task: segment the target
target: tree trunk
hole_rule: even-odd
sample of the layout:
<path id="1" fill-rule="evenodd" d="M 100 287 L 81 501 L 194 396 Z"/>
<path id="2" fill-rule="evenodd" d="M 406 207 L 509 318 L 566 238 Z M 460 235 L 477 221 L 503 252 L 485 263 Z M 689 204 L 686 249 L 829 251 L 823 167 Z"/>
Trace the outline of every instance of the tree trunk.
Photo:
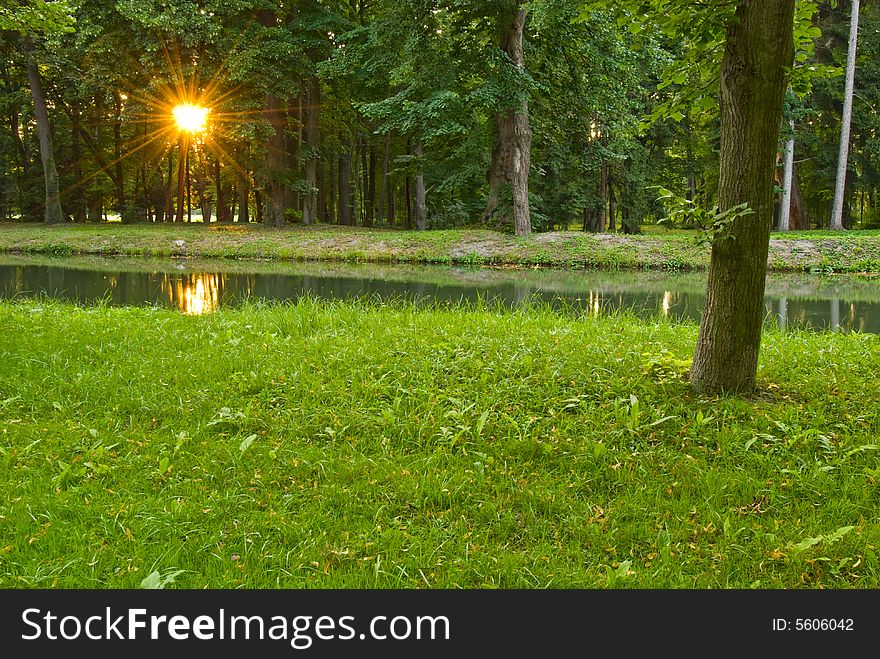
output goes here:
<path id="1" fill-rule="evenodd" d="M 386 206 L 388 195 L 388 179 L 390 158 L 391 132 L 387 131 L 385 139 L 385 145 L 382 174 L 380 186 L 380 197 L 377 209 L 377 220 L 381 225 L 388 216 L 386 213 Z"/>
<path id="2" fill-rule="evenodd" d="M 785 148 L 783 178 L 782 186 L 783 190 L 778 227 L 779 231 L 788 232 L 792 226 L 790 220 L 791 216 L 793 181 L 794 155 L 795 144 L 794 135 L 795 126 L 793 119 L 789 125 L 792 135 L 791 139 L 786 142 Z"/>
<path id="3" fill-rule="evenodd" d="M 769 241 L 773 215 L 774 173 L 786 82 L 786 71 L 793 61 L 794 0 L 744 0 L 737 7 L 735 19 L 728 26 L 720 77 L 721 130 L 719 208 L 730 209 L 745 203 L 753 213 L 735 219 L 725 235 L 716 236 L 713 242 L 706 302 L 691 374 L 692 385 L 697 392 L 716 393 L 722 391 L 742 394 L 755 388 L 762 324 L 765 313 L 764 298 Z"/>
<path id="4" fill-rule="evenodd" d="M 417 164 L 417 173 L 415 179 L 415 202 L 416 226 L 419 231 L 423 231 L 427 230 L 427 220 L 426 191 L 424 175 L 422 165 L 422 160 L 424 153 L 421 141 L 416 141 L 413 150 L 413 154 L 416 158 Z"/>
<path id="5" fill-rule="evenodd" d="M 266 161 L 266 181 L 265 222 L 268 226 L 281 227 L 286 226 L 286 212 L 288 191 L 283 181 L 287 168 L 287 153 L 284 135 L 284 120 L 282 108 L 278 98 L 272 94 L 268 94 L 266 100 L 266 116 L 272 129 L 269 140 Z"/>
<path id="6" fill-rule="evenodd" d="M 795 164 L 792 169 L 793 174 L 792 189 L 792 198 L 790 212 L 790 230 L 805 230 L 809 229 L 809 224 L 807 221 L 806 214 L 800 190 L 797 166 Z"/>
<path id="7" fill-rule="evenodd" d="M 254 201 L 256 216 L 256 220 L 257 224 L 264 224 L 264 215 L 265 207 L 263 201 L 263 196 L 260 189 L 254 189 Z"/>
<path id="8" fill-rule="evenodd" d="M 86 219 L 85 188 L 85 183 L 83 179 L 82 160 L 82 152 L 80 138 L 80 133 L 81 129 L 79 112 L 75 112 L 72 117 L 71 140 L 72 171 L 74 180 L 73 193 L 74 198 L 72 204 L 72 214 L 74 222 L 79 223 L 85 223 Z"/>
<path id="9" fill-rule="evenodd" d="M 122 100 L 120 94 L 116 92 L 115 98 L 114 133 L 114 157 L 115 177 L 114 179 L 116 190 L 117 205 L 120 218 L 124 223 L 128 220 L 127 215 L 123 165 L 122 144 Z"/>
<path id="10" fill-rule="evenodd" d="M 844 230 L 843 218 L 844 202 L 846 190 L 848 163 L 854 91 L 854 82 L 857 52 L 860 5 L 860 0 L 852 0 L 852 8 L 845 90 L 838 165 L 835 196 L 833 204 L 830 225 L 831 230 Z"/>
<path id="11" fill-rule="evenodd" d="M 35 57 L 33 44 L 28 37 L 25 41 L 25 50 L 26 64 L 29 82 L 34 103 L 44 175 L 46 196 L 45 203 L 45 222 L 51 224 L 58 224 L 64 221 L 60 198 L 60 180 L 56 166 L 53 144 L 45 94 Z"/>
<path id="12" fill-rule="evenodd" d="M 693 130 L 689 116 L 687 116 L 684 126 L 686 131 L 686 147 L 687 169 L 687 188 L 688 186 L 687 197 L 688 201 L 695 201 L 697 195 L 696 184 L 696 167 L 693 146 Z"/>
<path id="13" fill-rule="evenodd" d="M 608 202 L 609 178 L 609 167 L 606 161 L 601 164 L 600 181 L 600 190 L 599 194 L 600 200 L 600 204 L 598 223 L 598 233 L 605 233 L 607 230 Z"/>
<path id="14" fill-rule="evenodd" d="M 209 175 L 203 151 L 199 149 L 196 172 L 196 181 L 195 185 L 198 196 L 198 201 L 203 223 L 206 227 L 210 227 L 212 220 L 213 210 L 211 198 L 208 193 L 209 183 Z"/>
<path id="15" fill-rule="evenodd" d="M 327 210 L 326 179 L 326 170 L 323 163 L 318 163 L 316 185 L 318 190 L 317 195 L 317 209 L 316 222 L 327 223 Z"/>
<path id="16" fill-rule="evenodd" d="M 499 214 L 502 192 L 508 184 L 512 192 L 513 219 L 516 235 L 521 236 L 530 234 L 532 230 L 529 203 L 529 177 L 531 165 L 531 150 L 532 134 L 529 118 L 529 104 L 525 93 L 517 107 L 496 114 L 497 135 L 488 176 L 489 192 L 487 207 L 481 220 L 486 223 Z M 523 40 L 527 11 L 516 3 L 515 12 L 512 17 L 506 16 L 502 20 L 511 22 L 504 26 L 501 47 L 520 71 L 525 70 Z M 503 213 L 498 218 L 503 225 L 509 223 L 511 218 Z"/>
<path id="17" fill-rule="evenodd" d="M 250 223 L 250 189 L 247 171 L 240 169 L 237 188 L 238 192 L 238 223 L 246 225 Z"/>
<path id="18" fill-rule="evenodd" d="M 616 199 L 613 185 L 609 179 L 608 188 L 608 228 L 611 233 L 616 232 Z"/>
<path id="19" fill-rule="evenodd" d="M 352 226 L 354 218 L 354 211 L 351 186 L 351 154 L 344 146 L 342 152 L 339 157 L 339 177 L 338 181 L 339 203 L 338 213 L 339 217 L 339 224 L 345 226 Z"/>
<path id="20" fill-rule="evenodd" d="M 413 230 L 412 193 L 411 177 L 407 173 L 405 181 L 405 194 L 406 216 L 406 230 Z"/>
<path id="21" fill-rule="evenodd" d="M 309 225 L 319 221 L 318 176 L 318 152 L 320 144 L 319 121 L 320 116 L 321 94 L 320 80 L 313 78 L 310 82 L 308 97 L 308 114 L 306 134 L 306 142 L 308 153 L 305 165 L 305 177 L 308 190 L 304 196 L 303 209 L 303 224 Z"/>
<path id="22" fill-rule="evenodd" d="M 369 142 L 369 157 L 367 183 L 366 202 L 366 214 L 367 222 L 366 226 L 371 227 L 374 225 L 376 217 L 376 177 L 377 157 L 374 144 L 371 139 Z"/>
<path id="23" fill-rule="evenodd" d="M 188 141 L 185 136 L 181 135 L 179 139 L 179 149 L 177 187 L 177 207 L 175 219 L 175 223 L 183 223 L 185 208 L 184 204 L 185 200 L 188 160 L 188 154 L 189 146 Z"/>

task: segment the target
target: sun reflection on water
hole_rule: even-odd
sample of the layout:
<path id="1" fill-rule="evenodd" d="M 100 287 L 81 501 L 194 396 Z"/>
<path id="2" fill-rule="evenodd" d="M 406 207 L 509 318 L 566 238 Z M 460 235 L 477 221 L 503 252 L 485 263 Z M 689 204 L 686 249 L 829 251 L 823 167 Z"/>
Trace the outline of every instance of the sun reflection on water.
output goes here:
<path id="1" fill-rule="evenodd" d="M 220 307 L 220 297 L 224 276 L 217 274 L 193 274 L 178 278 L 166 279 L 165 288 L 171 305 L 178 308 L 187 315 L 202 315 L 214 312 Z"/>

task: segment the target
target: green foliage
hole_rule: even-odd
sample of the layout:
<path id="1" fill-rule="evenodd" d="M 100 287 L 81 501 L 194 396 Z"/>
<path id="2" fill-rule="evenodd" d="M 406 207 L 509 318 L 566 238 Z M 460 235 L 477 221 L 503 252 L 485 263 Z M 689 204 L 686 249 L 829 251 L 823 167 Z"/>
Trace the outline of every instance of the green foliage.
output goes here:
<path id="1" fill-rule="evenodd" d="M 32 35 L 49 35 L 73 31 L 75 20 L 72 14 L 72 10 L 67 0 L 27 0 L 23 2 L 5 3 L 0 6 L 0 31 L 9 31 Z"/>
<path id="2" fill-rule="evenodd" d="M 736 238 L 730 234 L 733 223 L 739 219 L 755 213 L 746 203 L 721 211 L 717 206 L 709 210 L 700 207 L 695 201 L 679 197 L 669 190 L 657 186 L 660 196 L 657 200 L 665 203 L 667 210 L 667 215 L 659 220 L 656 224 L 669 228 L 681 228 L 699 231 L 695 239 L 698 243 L 714 244 L 718 241 Z"/>

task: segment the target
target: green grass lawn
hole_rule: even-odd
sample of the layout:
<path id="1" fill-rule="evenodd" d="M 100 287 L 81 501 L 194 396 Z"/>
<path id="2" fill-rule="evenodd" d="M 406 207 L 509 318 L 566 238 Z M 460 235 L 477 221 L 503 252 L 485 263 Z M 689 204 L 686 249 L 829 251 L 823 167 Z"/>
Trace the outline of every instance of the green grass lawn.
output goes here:
<path id="1" fill-rule="evenodd" d="M 709 248 L 696 242 L 694 232 L 651 229 L 639 237 L 617 234 L 592 235 L 574 231 L 546 233 L 523 238 L 485 229 L 462 229 L 422 232 L 330 226 L 271 228 L 254 225 L 124 225 L 115 223 L 99 225 L 0 224 L 0 252 L 57 255 L 187 256 L 192 257 L 391 263 L 540 266 L 563 268 L 702 270 L 709 266 Z M 880 272 L 880 231 L 858 232 L 796 232 L 773 235 L 767 268 L 780 272 Z"/>
<path id="2" fill-rule="evenodd" d="M 878 588 L 880 418 L 880 336 L 768 332 L 763 353 L 759 395 L 750 400 L 697 398 L 682 379 L 696 339 L 696 326 L 634 320 L 631 316 L 575 317 L 537 308 L 509 311 L 481 308 L 418 309 L 402 304 L 303 302 L 290 306 L 249 306 L 198 318 L 155 309 L 77 308 L 57 303 L 0 303 L 0 587 L 138 587 L 149 574 L 176 575 L 180 587 L 574 588 L 596 587 L 699 588 Z"/>

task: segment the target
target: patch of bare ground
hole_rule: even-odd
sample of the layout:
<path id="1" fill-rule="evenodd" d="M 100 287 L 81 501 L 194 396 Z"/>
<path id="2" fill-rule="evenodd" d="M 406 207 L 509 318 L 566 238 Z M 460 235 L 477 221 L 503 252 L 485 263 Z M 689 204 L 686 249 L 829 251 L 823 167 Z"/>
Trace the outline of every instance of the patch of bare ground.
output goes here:
<path id="1" fill-rule="evenodd" d="M 781 260 L 787 263 L 792 263 L 813 262 L 820 258 L 822 253 L 828 248 L 825 244 L 819 246 L 816 241 L 789 239 L 772 239 L 770 245 L 771 260 Z"/>
<path id="2" fill-rule="evenodd" d="M 467 239 L 459 242 L 452 247 L 449 254 L 454 258 L 459 258 L 474 255 L 486 258 L 496 255 L 505 245 L 504 236 L 500 236 L 488 238 L 483 236 L 479 238 Z"/>

